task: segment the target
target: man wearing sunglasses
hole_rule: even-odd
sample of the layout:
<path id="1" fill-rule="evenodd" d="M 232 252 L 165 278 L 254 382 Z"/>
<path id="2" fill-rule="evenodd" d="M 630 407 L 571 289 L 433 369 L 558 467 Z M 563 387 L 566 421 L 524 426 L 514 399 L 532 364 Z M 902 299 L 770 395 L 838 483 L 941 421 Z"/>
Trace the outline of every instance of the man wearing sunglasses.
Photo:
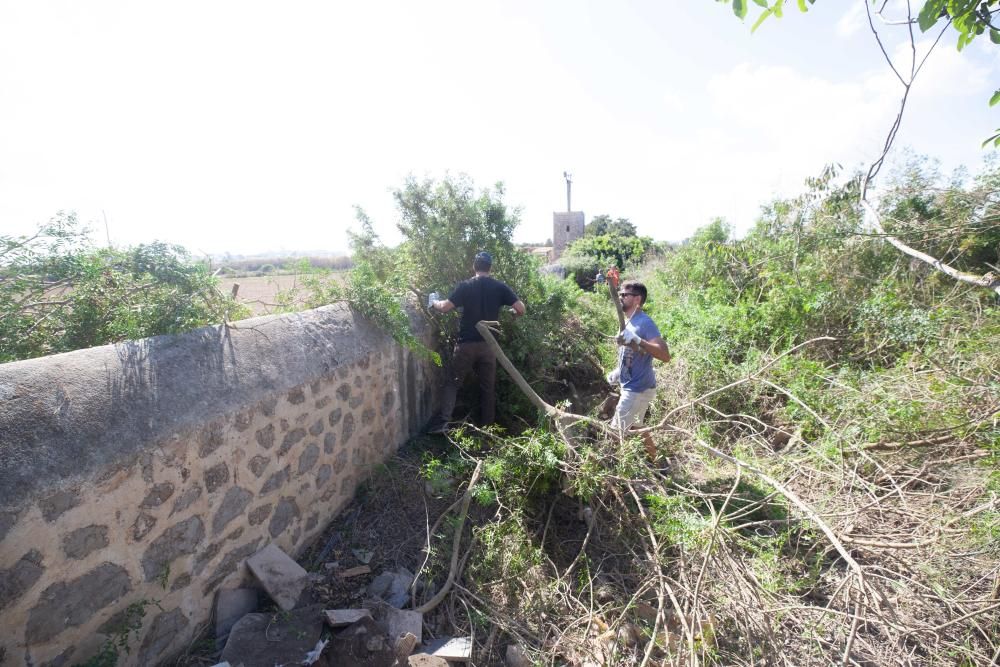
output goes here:
<path id="1" fill-rule="evenodd" d="M 653 358 L 668 363 L 671 357 L 667 343 L 662 339 L 658 328 L 651 318 L 642 311 L 647 295 L 647 289 L 643 283 L 636 281 L 626 281 L 621 286 L 618 295 L 627 324 L 617 338 L 619 346 L 617 369 L 609 376 L 609 382 L 621 384 L 621 395 L 612 422 L 613 427 L 626 431 L 634 424 L 641 422 L 656 393 L 655 374 L 653 370 Z"/>

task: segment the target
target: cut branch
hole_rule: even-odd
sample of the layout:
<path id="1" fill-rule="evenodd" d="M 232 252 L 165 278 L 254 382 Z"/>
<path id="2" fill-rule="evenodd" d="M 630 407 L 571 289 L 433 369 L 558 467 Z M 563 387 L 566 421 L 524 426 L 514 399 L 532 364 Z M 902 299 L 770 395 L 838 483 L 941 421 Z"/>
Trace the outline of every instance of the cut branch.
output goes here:
<path id="1" fill-rule="evenodd" d="M 894 236 L 885 232 L 881 223 L 880 217 L 875 208 L 864 198 L 861 203 L 870 216 L 874 227 L 879 234 L 892 245 L 905 254 L 928 264 L 956 280 L 982 288 L 990 289 L 1000 296 L 1000 274 L 989 272 L 981 276 L 960 271 L 938 259 L 915 249 L 904 243 Z"/>

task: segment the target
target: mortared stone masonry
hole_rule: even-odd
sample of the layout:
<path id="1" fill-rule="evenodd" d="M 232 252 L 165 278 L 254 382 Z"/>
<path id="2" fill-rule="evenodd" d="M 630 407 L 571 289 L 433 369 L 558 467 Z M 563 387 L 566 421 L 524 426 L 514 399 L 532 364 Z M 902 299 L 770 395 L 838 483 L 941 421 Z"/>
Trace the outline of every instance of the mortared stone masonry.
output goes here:
<path id="1" fill-rule="evenodd" d="M 271 542 L 289 554 L 298 554 L 352 496 L 358 483 L 428 420 L 435 400 L 436 370 L 342 304 L 294 314 L 262 317 L 173 336 L 163 336 L 0 365 L 0 665 L 80 664 L 97 651 L 131 603 L 150 601 L 142 628 L 121 664 L 156 665 L 183 650 L 211 615 L 214 592 L 221 587 L 236 587 L 246 575 L 245 560 Z M 414 314 L 416 333 L 427 338 L 425 324 Z"/>

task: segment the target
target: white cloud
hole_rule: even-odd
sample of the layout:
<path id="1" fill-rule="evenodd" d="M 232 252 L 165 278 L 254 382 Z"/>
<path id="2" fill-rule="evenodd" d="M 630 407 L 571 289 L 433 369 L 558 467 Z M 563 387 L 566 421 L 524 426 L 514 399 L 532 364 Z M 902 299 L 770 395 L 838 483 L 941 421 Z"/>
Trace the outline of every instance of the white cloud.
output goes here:
<path id="1" fill-rule="evenodd" d="M 863 28 L 867 22 L 867 17 L 864 4 L 865 0 L 859 0 L 854 2 L 838 21 L 836 25 L 836 32 L 839 37 L 846 39 L 851 38 Z"/>

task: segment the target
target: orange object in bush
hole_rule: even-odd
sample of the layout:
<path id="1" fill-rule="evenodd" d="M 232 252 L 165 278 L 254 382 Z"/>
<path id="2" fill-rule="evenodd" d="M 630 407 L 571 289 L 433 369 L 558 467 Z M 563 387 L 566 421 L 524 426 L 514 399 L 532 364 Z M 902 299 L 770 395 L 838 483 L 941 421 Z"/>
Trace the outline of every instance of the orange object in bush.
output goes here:
<path id="1" fill-rule="evenodd" d="M 618 270 L 616 266 L 611 266 L 608 270 L 606 274 L 607 279 L 614 289 L 616 292 L 620 281 L 620 275 Z"/>

